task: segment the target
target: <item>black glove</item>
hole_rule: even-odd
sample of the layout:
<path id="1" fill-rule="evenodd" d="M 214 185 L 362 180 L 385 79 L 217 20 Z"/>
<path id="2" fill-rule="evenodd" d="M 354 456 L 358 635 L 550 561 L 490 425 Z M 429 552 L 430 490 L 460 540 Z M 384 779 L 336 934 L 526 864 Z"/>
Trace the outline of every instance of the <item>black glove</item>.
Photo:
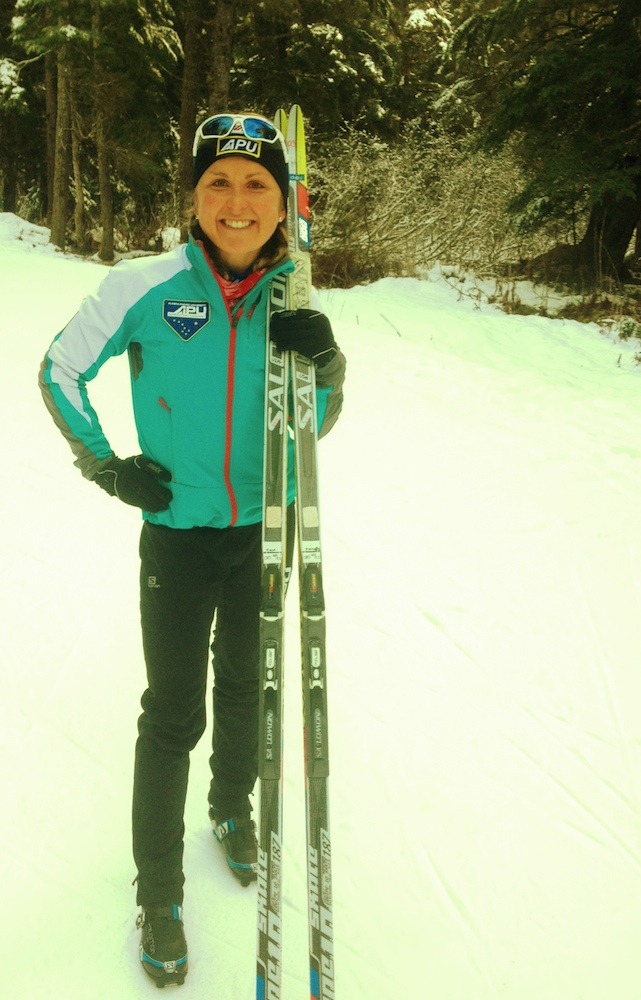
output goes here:
<path id="1" fill-rule="evenodd" d="M 334 357 L 337 347 L 329 320 L 323 313 L 308 309 L 299 309 L 273 313 L 270 322 L 270 337 L 280 351 L 295 351 L 313 360 L 318 367 L 322 367 Z"/>
<path id="2" fill-rule="evenodd" d="M 112 496 L 116 496 L 123 502 L 140 508 L 152 514 L 168 509 L 173 494 L 160 481 L 171 481 L 171 473 L 163 467 L 143 455 L 134 456 L 123 460 L 114 455 L 91 479 Z"/>

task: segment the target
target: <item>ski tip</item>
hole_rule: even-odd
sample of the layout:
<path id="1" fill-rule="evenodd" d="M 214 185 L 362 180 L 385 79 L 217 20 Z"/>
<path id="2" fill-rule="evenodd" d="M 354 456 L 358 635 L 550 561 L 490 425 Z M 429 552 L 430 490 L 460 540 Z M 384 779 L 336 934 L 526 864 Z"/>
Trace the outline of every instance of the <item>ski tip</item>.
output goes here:
<path id="1" fill-rule="evenodd" d="M 282 107 L 278 108 L 274 116 L 274 123 L 277 129 L 285 136 L 287 131 L 287 123 L 288 119 L 285 111 Z"/>

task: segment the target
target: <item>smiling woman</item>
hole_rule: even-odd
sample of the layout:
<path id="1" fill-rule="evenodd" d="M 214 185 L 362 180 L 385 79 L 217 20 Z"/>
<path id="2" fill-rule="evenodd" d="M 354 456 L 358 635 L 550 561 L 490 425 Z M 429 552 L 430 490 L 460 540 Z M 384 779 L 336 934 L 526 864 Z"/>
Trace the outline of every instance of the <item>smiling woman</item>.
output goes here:
<path id="1" fill-rule="evenodd" d="M 220 260 L 230 273 L 240 275 L 247 273 L 251 268 L 260 250 L 269 240 L 285 217 L 285 206 L 282 193 L 273 175 L 262 165 L 238 156 L 230 156 L 222 160 L 217 160 L 208 167 L 199 179 L 194 192 L 194 214 L 203 233 L 217 248 Z"/>
<path id="2" fill-rule="evenodd" d="M 285 141 L 272 122 L 257 115 L 217 114 L 205 120 L 197 130 L 193 150 L 194 218 L 188 244 L 156 257 L 122 262 L 108 273 L 95 297 L 89 296 L 47 352 L 41 370 L 41 386 L 48 409 L 73 450 L 79 470 L 113 497 L 142 509 L 140 609 L 148 687 L 143 694 L 135 756 L 133 799 L 133 842 L 143 970 L 160 986 L 183 983 L 189 963 L 182 921 L 184 808 L 191 752 L 205 730 L 208 646 L 215 617 L 213 727 L 209 816 L 231 872 L 244 886 L 256 880 L 257 848 L 250 796 L 257 777 L 259 641 L 266 330 L 279 351 L 295 350 L 313 360 L 316 370 L 316 399 L 321 435 L 329 430 L 340 413 L 344 364 L 326 315 L 308 309 L 267 314 L 272 279 L 293 272 L 284 227 L 289 181 Z M 87 384 L 110 357 L 129 352 L 135 416 L 142 455 L 117 458 L 90 403 Z M 293 504 L 295 489 L 290 483 L 287 504 Z"/>
<path id="3" fill-rule="evenodd" d="M 203 245 L 217 272 L 224 278 L 234 280 L 274 265 L 286 256 L 288 236 L 280 224 L 284 222 L 289 188 L 289 175 L 284 138 L 273 124 L 259 116 L 218 114 L 206 120 L 198 127 L 193 144 L 194 216 L 191 229 L 192 236 Z"/>

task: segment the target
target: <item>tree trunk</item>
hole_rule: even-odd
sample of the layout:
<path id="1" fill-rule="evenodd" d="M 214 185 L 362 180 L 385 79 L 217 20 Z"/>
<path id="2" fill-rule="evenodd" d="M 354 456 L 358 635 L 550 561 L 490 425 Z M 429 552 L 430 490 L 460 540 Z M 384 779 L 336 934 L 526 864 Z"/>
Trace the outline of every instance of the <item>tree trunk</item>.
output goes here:
<path id="1" fill-rule="evenodd" d="M 55 159 L 53 186 L 53 198 L 51 224 L 51 243 L 64 249 L 66 242 L 66 232 L 69 208 L 69 198 L 68 194 L 70 167 L 70 56 L 67 48 L 63 45 L 59 50 L 57 62 L 57 101 Z"/>
<path id="2" fill-rule="evenodd" d="M 18 205 L 18 179 L 16 161 L 16 157 L 11 151 L 17 149 L 19 145 L 19 133 L 17 123 L 13 114 L 8 113 L 3 130 L 3 140 L 9 155 L 3 155 L 0 175 L 2 187 L 0 192 L 1 198 L 2 211 L 16 214 Z"/>
<path id="3" fill-rule="evenodd" d="M 105 105 L 108 86 L 100 56 L 99 45 L 101 22 L 99 3 L 94 1 L 92 19 L 93 39 L 94 101 L 95 137 L 98 171 L 100 207 L 100 224 L 102 232 L 98 258 L 105 263 L 112 263 L 114 259 L 114 235 L 113 196 L 111 180 L 111 167 L 108 136 L 108 115 Z"/>
<path id="4" fill-rule="evenodd" d="M 96 118 L 96 137 L 100 200 L 100 222 L 102 233 L 99 254 L 99 259 L 107 263 L 114 262 L 114 231 L 113 198 L 110 163 L 104 116 L 102 110 L 98 108 Z"/>
<path id="5" fill-rule="evenodd" d="M 233 41 L 235 22 L 234 9 L 234 0 L 217 0 L 215 16 L 213 20 L 210 41 L 211 46 L 210 59 L 209 88 L 209 108 L 212 113 L 228 110 L 227 106 L 229 98 L 230 76 L 233 58 Z"/>
<path id="6" fill-rule="evenodd" d="M 55 52 L 49 51 L 45 54 L 44 64 L 45 76 L 45 115 L 47 183 L 46 210 L 47 223 L 51 225 L 53 213 L 53 201 L 56 148 L 56 126 L 57 104 L 56 79 L 57 69 Z"/>
<path id="7" fill-rule="evenodd" d="M 72 73 L 70 81 L 71 144 L 72 150 L 73 184 L 75 206 L 74 211 L 74 241 L 77 249 L 84 251 L 86 242 L 86 218 L 82 177 L 80 145 L 80 123 L 75 98 L 75 81 Z"/>
<path id="8" fill-rule="evenodd" d="M 559 245 L 530 262 L 531 273 L 545 280 L 561 280 L 583 290 L 598 286 L 603 279 L 630 280 L 631 275 L 625 260 L 635 230 L 641 223 L 641 177 L 636 182 L 636 193 L 624 198 L 616 199 L 610 194 L 593 207 L 586 232 L 582 240 L 576 245 Z"/>
<path id="9" fill-rule="evenodd" d="M 638 181 L 636 195 L 616 200 L 610 195 L 593 208 L 585 235 L 577 247 L 578 260 L 589 270 L 593 272 L 597 280 L 603 276 L 609 276 L 625 280 L 630 276 L 624 260 L 636 228 L 641 218 L 641 182 Z"/>
<path id="10" fill-rule="evenodd" d="M 203 27 L 202 4 L 199 0 L 192 0 L 187 5 L 185 13 L 185 25 L 183 45 L 184 58 L 179 126 L 178 197 L 182 241 L 186 242 L 188 235 L 188 227 L 193 205 L 192 156 L 192 149 L 198 105 L 202 90 L 202 31 Z"/>

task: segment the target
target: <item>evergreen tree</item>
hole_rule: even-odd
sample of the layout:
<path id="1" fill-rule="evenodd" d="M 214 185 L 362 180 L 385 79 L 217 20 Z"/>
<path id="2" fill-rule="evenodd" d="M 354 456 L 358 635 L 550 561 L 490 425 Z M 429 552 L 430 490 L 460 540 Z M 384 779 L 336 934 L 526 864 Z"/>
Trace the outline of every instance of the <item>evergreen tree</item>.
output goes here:
<path id="1" fill-rule="evenodd" d="M 256 106 L 270 110 L 297 102 L 304 108 L 317 138 L 332 136 L 344 124 L 377 130 L 384 126 L 386 115 L 386 89 L 395 79 L 391 48 L 393 44 L 389 19 L 392 4 L 384 1 L 369 3 L 358 0 L 265 0 L 261 3 L 246 4 L 243 18 L 237 29 L 231 95 L 237 106 Z"/>
<path id="2" fill-rule="evenodd" d="M 13 30 L 23 17 L 16 14 L 17 4 L 12 0 L 0 0 L 0 188 L 3 211 L 18 212 L 21 200 L 29 200 L 31 208 L 36 217 L 43 217 L 47 210 L 46 184 L 48 149 L 42 127 L 45 116 L 45 91 L 43 77 L 46 59 L 42 51 L 27 51 L 14 41 Z"/>
<path id="3" fill-rule="evenodd" d="M 387 116 L 389 124 L 389 134 L 395 136 L 402 133 L 407 123 L 418 123 L 433 129 L 440 121 L 434 109 L 444 86 L 440 76 L 453 28 L 452 17 L 446 6 L 402 1 L 391 4 L 390 25 L 393 40 L 390 46 L 394 68 L 394 77 L 386 91 Z"/>
<path id="4" fill-rule="evenodd" d="M 459 69 L 466 75 L 451 88 L 450 97 L 468 89 L 467 107 L 471 104 L 480 118 L 479 132 L 485 145 L 495 149 L 514 137 L 530 179 L 512 206 L 522 227 L 538 227 L 552 219 L 566 222 L 568 229 L 582 209 L 589 214 L 583 238 L 574 245 L 547 256 L 540 262 L 553 268 L 568 268 L 593 277 L 605 273 L 625 277 L 624 255 L 641 214 L 641 130 L 638 123 L 641 100 L 641 23 L 638 0 L 554 0 L 502 0 L 474 13 L 455 33 L 452 49 Z"/>
<path id="5" fill-rule="evenodd" d="M 14 4 L 5 0 L 0 0 L 0 198 L 4 211 L 15 212 L 17 205 L 17 186 L 18 164 L 15 149 L 19 144 L 19 131 L 20 117 L 27 114 L 25 89 L 20 79 L 20 68 L 17 61 L 18 55 L 10 40 L 10 30 Z"/>
<path id="6" fill-rule="evenodd" d="M 134 213 L 149 216 L 160 186 L 166 189 L 168 162 L 174 153 L 165 85 L 170 70 L 175 67 L 181 45 L 172 25 L 173 12 L 166 0 L 91 0 L 18 0 L 12 26 L 12 42 L 27 54 L 39 57 L 46 95 L 54 91 L 46 76 L 54 64 L 55 100 L 48 96 L 46 127 L 36 126 L 42 150 L 51 148 L 49 122 L 55 120 L 54 158 L 47 161 L 48 182 L 53 191 L 50 218 L 53 242 L 64 247 L 70 218 L 69 192 L 74 190 L 75 243 L 82 248 L 84 240 L 84 199 L 99 201 L 104 243 L 100 256 L 107 261 L 113 257 L 113 198 L 116 191 L 121 203 L 132 198 Z"/>
<path id="7" fill-rule="evenodd" d="M 179 213 L 183 239 L 187 238 L 187 224 L 191 213 L 193 197 L 192 172 L 192 146 L 198 112 L 204 97 L 204 75 L 202 70 L 206 49 L 205 26 L 208 5 L 207 0 L 185 0 L 174 5 L 177 16 L 176 26 L 182 40 L 183 56 L 180 107 L 178 118 L 178 134 L 179 140 L 177 180 Z"/>
<path id="8" fill-rule="evenodd" d="M 43 139 L 42 149 L 47 151 L 47 172 L 50 201 L 48 208 L 53 242 L 61 246 L 65 246 L 70 200 L 70 177 L 72 170 L 72 128 L 77 128 L 78 120 L 72 118 L 71 108 L 76 106 L 76 71 L 81 61 L 81 52 L 87 38 L 87 26 L 80 4 L 73 0 L 19 0 L 13 20 L 13 41 L 28 54 L 40 57 L 41 68 L 54 74 L 55 82 L 55 139 L 52 147 L 51 137 L 38 130 Z M 47 91 L 50 101 L 54 100 L 52 85 Z"/>
<path id="9" fill-rule="evenodd" d="M 181 52 L 181 43 L 173 24 L 174 11 L 165 0 L 92 0 L 92 52 L 87 64 L 92 101 L 87 110 L 90 121 L 89 135 L 92 141 L 92 159 L 97 169 L 101 212 L 100 219 L 102 234 L 100 254 L 102 260 L 113 259 L 113 228 L 117 211 L 127 205 L 141 227 L 152 220 L 162 197 L 171 202 L 173 183 L 173 162 L 176 151 L 172 130 L 172 110 L 175 106 L 179 82 L 177 67 Z"/>

